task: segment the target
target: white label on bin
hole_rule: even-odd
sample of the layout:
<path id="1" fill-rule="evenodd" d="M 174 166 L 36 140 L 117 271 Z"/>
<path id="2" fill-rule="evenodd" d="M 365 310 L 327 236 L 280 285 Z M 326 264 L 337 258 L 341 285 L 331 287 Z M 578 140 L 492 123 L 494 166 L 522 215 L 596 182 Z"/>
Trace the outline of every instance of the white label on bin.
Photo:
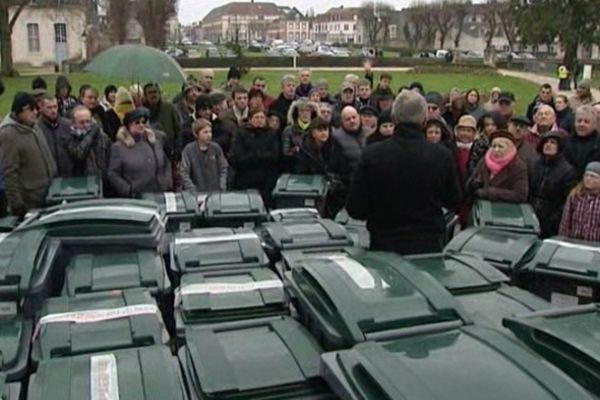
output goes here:
<path id="1" fill-rule="evenodd" d="M 551 304 L 556 306 L 559 307 L 569 307 L 578 305 L 578 298 L 574 296 L 567 295 L 559 293 L 553 292 L 551 295 Z"/>
<path id="2" fill-rule="evenodd" d="M 279 280 L 266 280 L 264 281 L 241 283 L 220 283 L 216 282 L 195 284 L 187 285 L 177 289 L 175 295 L 175 305 L 177 306 L 181 304 L 182 298 L 183 296 L 205 294 L 226 294 L 246 292 L 271 289 L 278 289 L 283 288 L 283 283 Z"/>
<path id="3" fill-rule="evenodd" d="M 313 199 L 305 199 L 304 204 L 307 207 L 315 207 L 316 203 L 317 202 Z"/>
<path id="4" fill-rule="evenodd" d="M 600 253 L 600 247 L 596 247 L 579 244 L 575 243 L 571 243 L 553 239 L 548 239 L 543 241 L 545 242 L 543 243 L 548 243 L 557 245 L 563 247 L 575 249 L 580 250 Z"/>
<path id="5" fill-rule="evenodd" d="M 90 400 L 119 400 L 118 378 L 116 357 L 112 354 L 106 354 L 104 355 L 92 356 L 90 359 L 91 366 L 90 370 L 91 386 L 90 384 L 91 392 Z"/>
<path id="6" fill-rule="evenodd" d="M 45 316 L 40 319 L 34 333 L 34 338 L 37 337 L 42 326 L 47 324 L 68 322 L 78 324 L 93 323 L 116 319 L 127 318 L 132 316 L 153 314 L 157 315 L 162 323 L 162 318 L 159 310 L 157 306 L 153 304 L 143 304 L 141 305 L 128 306 L 111 309 L 101 309 L 51 314 Z"/>
<path id="7" fill-rule="evenodd" d="M 364 266 L 355 260 L 349 257 L 340 255 L 331 255 L 333 256 L 324 257 L 330 260 L 347 274 L 355 283 L 360 289 L 376 289 L 378 285 L 375 278 L 371 274 Z M 384 290 L 390 287 L 388 283 L 381 279 L 381 286 Z"/>
<path id="8" fill-rule="evenodd" d="M 251 232 L 247 232 L 249 233 L 244 233 L 228 235 L 208 237 L 201 237 L 179 238 L 174 239 L 175 245 L 197 244 L 212 243 L 234 241 L 249 239 L 258 239 L 257 233 Z"/>
<path id="9" fill-rule="evenodd" d="M 58 210 L 50 213 L 39 218 L 39 223 L 45 220 L 56 216 L 76 214 L 82 213 L 103 212 L 107 213 L 120 211 L 129 213 L 151 215 L 155 217 L 162 225 L 164 223 L 159 212 L 155 210 L 136 206 L 134 205 L 113 205 L 111 206 L 88 206 L 74 209 Z"/>
<path id="10" fill-rule="evenodd" d="M 9 235 L 11 233 L 1 233 L 0 236 L 0 243 L 4 241 Z"/>
<path id="11" fill-rule="evenodd" d="M 577 296 L 581 297 L 585 297 L 592 298 L 594 292 L 592 287 L 582 286 L 578 286 L 577 289 Z"/>
<path id="12" fill-rule="evenodd" d="M 177 212 L 177 204 L 176 197 L 175 193 L 171 192 L 166 192 L 165 194 L 164 192 L 165 204 L 166 212 L 168 213 L 172 213 Z"/>

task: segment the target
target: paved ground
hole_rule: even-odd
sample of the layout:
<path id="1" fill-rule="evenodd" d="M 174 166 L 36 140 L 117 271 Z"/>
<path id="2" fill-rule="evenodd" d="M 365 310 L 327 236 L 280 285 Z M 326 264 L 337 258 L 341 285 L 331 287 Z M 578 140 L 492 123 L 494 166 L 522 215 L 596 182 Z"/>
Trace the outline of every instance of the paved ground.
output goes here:
<path id="1" fill-rule="evenodd" d="M 550 77 L 540 74 L 517 71 L 498 69 L 497 72 L 502 75 L 507 76 L 515 77 L 528 80 L 536 83 L 540 85 L 546 83 L 550 83 L 555 91 L 558 92 L 558 85 L 559 81 L 558 78 Z M 598 101 L 600 98 L 600 90 L 596 89 L 592 89 L 592 94 L 594 98 Z M 575 91 L 562 91 L 562 93 L 569 95 L 573 94 Z"/>

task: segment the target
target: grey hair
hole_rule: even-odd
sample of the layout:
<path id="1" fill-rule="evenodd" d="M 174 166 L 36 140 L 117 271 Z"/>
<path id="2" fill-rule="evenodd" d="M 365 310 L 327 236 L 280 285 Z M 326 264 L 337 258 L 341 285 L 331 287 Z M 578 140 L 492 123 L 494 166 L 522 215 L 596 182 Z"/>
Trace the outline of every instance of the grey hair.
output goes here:
<path id="1" fill-rule="evenodd" d="M 80 105 L 75 106 L 70 112 L 71 119 L 74 120 L 76 115 L 77 114 L 81 112 L 86 112 L 92 115 L 92 112 L 85 106 L 80 104 Z"/>
<path id="2" fill-rule="evenodd" d="M 320 110 L 322 108 L 327 108 L 331 110 L 333 109 L 333 107 L 330 103 L 326 102 L 321 102 L 320 104 L 319 102 L 319 106 Z"/>
<path id="3" fill-rule="evenodd" d="M 588 116 L 592 118 L 590 119 L 596 119 L 598 118 L 598 114 L 594 108 L 590 105 L 583 105 L 579 107 L 578 107 L 576 111 L 576 117 L 580 116 Z"/>
<path id="4" fill-rule="evenodd" d="M 407 123 L 421 124 L 426 120 L 427 105 L 425 98 L 420 94 L 410 90 L 402 90 L 402 92 L 398 95 L 393 104 L 392 113 L 392 119 L 394 124 Z"/>
<path id="5" fill-rule="evenodd" d="M 295 84 L 296 83 L 296 79 L 294 75 L 288 74 L 287 74 L 283 76 L 281 80 L 281 85 L 284 85 L 291 82 Z"/>

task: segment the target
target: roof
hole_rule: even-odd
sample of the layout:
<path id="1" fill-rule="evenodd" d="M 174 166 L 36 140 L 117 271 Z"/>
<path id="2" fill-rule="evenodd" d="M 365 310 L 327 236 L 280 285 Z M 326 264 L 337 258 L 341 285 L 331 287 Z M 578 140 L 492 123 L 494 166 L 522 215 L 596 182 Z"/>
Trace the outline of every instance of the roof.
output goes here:
<path id="1" fill-rule="evenodd" d="M 342 21 L 353 20 L 355 15 L 359 14 L 360 9 L 355 7 L 347 7 L 342 6 L 338 7 L 333 7 L 324 13 L 316 16 L 316 21 Z"/>
<path id="2" fill-rule="evenodd" d="M 224 16 L 229 15 L 282 15 L 282 11 L 275 3 L 265 2 L 233 2 L 214 8 L 205 17 L 203 20 L 204 23 L 219 19 Z"/>

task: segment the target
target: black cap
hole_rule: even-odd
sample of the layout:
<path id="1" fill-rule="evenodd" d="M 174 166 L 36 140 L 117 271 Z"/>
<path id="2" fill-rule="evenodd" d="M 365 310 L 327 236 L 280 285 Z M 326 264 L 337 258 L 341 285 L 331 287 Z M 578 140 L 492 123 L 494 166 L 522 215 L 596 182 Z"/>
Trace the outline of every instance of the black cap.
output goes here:
<path id="1" fill-rule="evenodd" d="M 499 102 L 503 101 L 513 103 L 516 101 L 513 93 L 508 91 L 504 91 L 499 94 L 498 101 Z"/>
<path id="2" fill-rule="evenodd" d="M 529 127 L 532 125 L 530 120 L 525 116 L 521 116 L 513 116 L 510 120 L 516 124 L 525 125 Z"/>
<path id="3" fill-rule="evenodd" d="M 560 153 L 563 149 L 564 141 L 565 140 L 565 136 L 562 132 L 558 131 L 549 131 L 551 132 L 546 132 L 542 137 L 538 146 L 537 151 L 542 154 L 544 143 L 550 139 L 554 139 L 556 140 L 558 144 L 559 151 Z"/>
<path id="4" fill-rule="evenodd" d="M 359 112 L 360 115 L 372 115 L 376 117 L 379 117 L 379 114 L 377 110 L 373 107 L 369 105 L 365 105 L 367 106 L 362 107 Z"/>
<path id="5" fill-rule="evenodd" d="M 36 108 L 36 100 L 31 94 L 23 92 L 18 92 L 15 96 L 12 103 L 11 112 L 17 115 L 26 110 L 27 109 L 32 109 L 32 110 Z"/>
<path id="6" fill-rule="evenodd" d="M 150 114 L 148 109 L 144 107 L 139 107 L 125 114 L 124 120 L 123 123 L 125 127 L 127 127 L 133 122 L 140 119 L 143 119 L 147 121 L 149 118 Z"/>
<path id="7" fill-rule="evenodd" d="M 432 104 L 436 105 L 440 108 L 442 108 L 444 104 L 444 100 L 443 95 L 438 92 L 430 92 L 426 94 L 425 99 L 427 103 L 428 104 Z"/>

